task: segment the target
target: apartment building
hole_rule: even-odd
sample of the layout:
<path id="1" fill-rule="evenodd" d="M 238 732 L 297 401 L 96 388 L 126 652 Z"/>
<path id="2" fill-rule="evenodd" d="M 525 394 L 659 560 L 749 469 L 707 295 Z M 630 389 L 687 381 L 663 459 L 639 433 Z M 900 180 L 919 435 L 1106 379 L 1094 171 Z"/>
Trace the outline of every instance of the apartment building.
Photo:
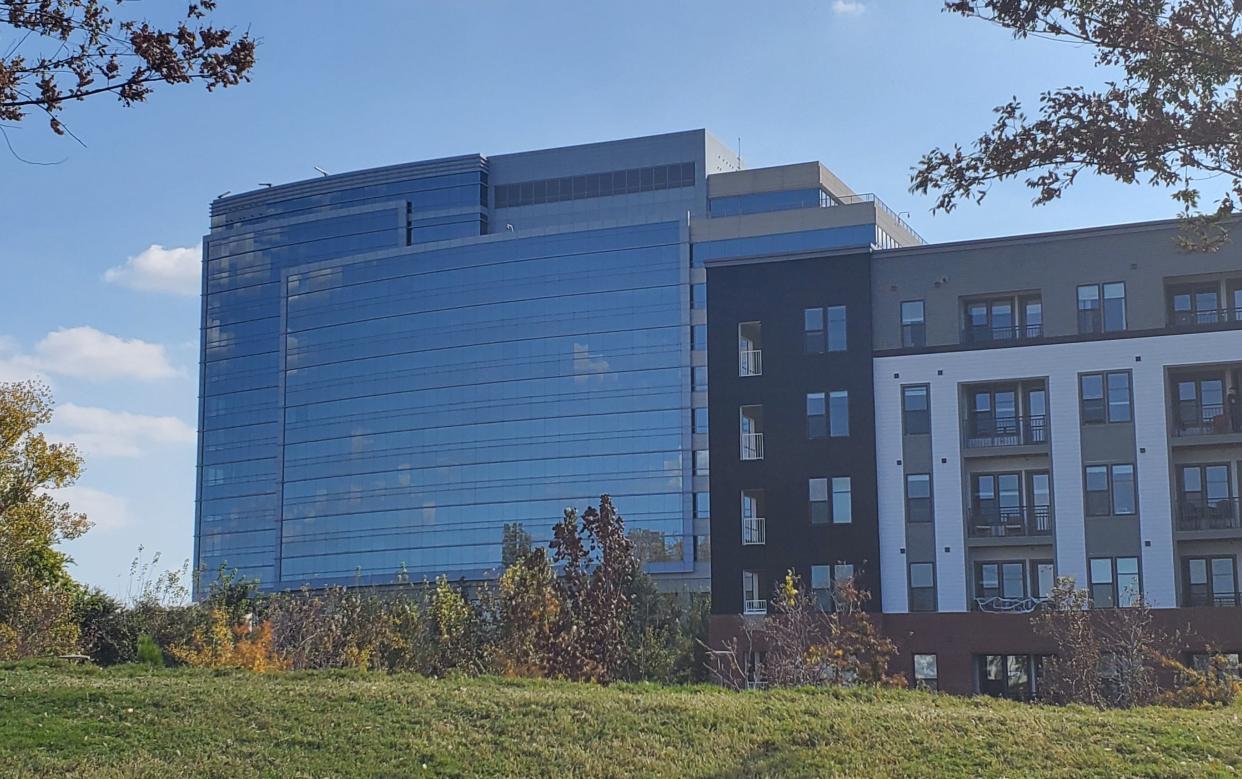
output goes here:
<path id="1" fill-rule="evenodd" d="M 853 573 L 872 594 L 885 631 L 901 647 L 899 662 L 912 681 L 956 692 L 1029 697 L 1038 690 L 1038 662 L 1054 648 L 1030 628 L 1030 618 L 1059 576 L 1089 590 L 1095 608 L 1123 608 L 1141 593 L 1163 626 L 1183 633 L 1186 654 L 1242 650 L 1238 560 L 1242 544 L 1237 495 L 1242 463 L 1242 427 L 1237 398 L 1242 365 L 1242 255 L 1233 243 L 1213 254 L 1180 251 L 1175 222 L 1156 222 L 1059 233 L 890 249 L 861 245 L 826 253 L 757 254 L 708 264 L 713 476 L 713 633 L 718 639 L 737 632 L 739 619 L 761 619 L 772 582 L 792 568 L 830 605 L 833 578 Z M 821 439 L 822 398 L 835 396 L 851 424 Z M 761 455 L 745 450 L 755 419 L 764 426 Z M 747 533 L 756 512 L 763 517 L 764 541 Z"/>

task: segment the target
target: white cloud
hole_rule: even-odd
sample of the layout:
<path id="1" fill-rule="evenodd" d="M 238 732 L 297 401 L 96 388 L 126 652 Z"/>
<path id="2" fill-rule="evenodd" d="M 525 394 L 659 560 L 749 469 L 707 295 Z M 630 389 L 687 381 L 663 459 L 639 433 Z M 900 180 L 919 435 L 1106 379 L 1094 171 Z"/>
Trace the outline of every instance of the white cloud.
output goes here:
<path id="1" fill-rule="evenodd" d="M 108 269 L 103 276 L 105 281 L 138 290 L 190 296 L 199 294 L 201 279 L 201 250 L 195 247 L 167 248 L 157 244 L 153 244 L 138 255 L 128 258 L 125 264 Z"/>
<path id="2" fill-rule="evenodd" d="M 866 8 L 865 4 L 859 0 L 835 0 L 832 4 L 832 10 L 834 14 L 846 16 L 858 16 L 865 12 Z"/>
<path id="3" fill-rule="evenodd" d="M 125 339 L 85 326 L 54 330 L 38 342 L 31 353 L 21 353 L 12 340 L 0 338 L 0 380 L 10 381 L 36 377 L 46 374 L 60 375 L 91 380 L 128 379 L 147 381 L 169 378 L 180 375 L 169 360 L 164 346 L 137 339 Z"/>
<path id="4" fill-rule="evenodd" d="M 67 502 L 71 510 L 85 514 L 93 524 L 92 533 L 113 530 L 127 526 L 130 522 L 128 502 L 125 498 L 93 488 L 79 485 L 74 485 L 50 492 L 56 499 Z"/>
<path id="5" fill-rule="evenodd" d="M 146 453 L 153 447 L 192 445 L 196 440 L 195 429 L 176 417 L 143 415 L 67 403 L 56 407 L 53 423 L 57 432 L 53 437 L 57 440 L 76 443 L 89 460 L 98 457 L 137 457 Z"/>

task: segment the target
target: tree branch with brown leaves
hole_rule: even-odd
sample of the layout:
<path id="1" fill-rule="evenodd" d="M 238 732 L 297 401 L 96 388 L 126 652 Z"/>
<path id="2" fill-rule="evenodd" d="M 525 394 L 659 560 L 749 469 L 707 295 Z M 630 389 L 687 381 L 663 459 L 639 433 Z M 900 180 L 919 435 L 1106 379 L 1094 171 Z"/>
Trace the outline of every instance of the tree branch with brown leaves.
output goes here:
<path id="1" fill-rule="evenodd" d="M 126 0 L 0 0 L 0 46 L 11 33 L 13 43 L 0 50 L 0 121 L 21 122 L 32 108 L 46 113 L 52 131 L 59 135 L 67 132 L 60 118 L 66 102 L 112 93 L 127 107 L 146 100 L 158 84 L 202 83 L 210 91 L 247 82 L 255 60 L 256 41 L 247 33 L 237 36 L 234 31 L 214 26 L 205 19 L 216 8 L 217 0 L 199 0 L 189 4 L 182 20 L 173 29 L 163 29 L 145 20 L 115 18 L 112 9 L 121 7 Z"/>
<path id="2" fill-rule="evenodd" d="M 1094 89 L 1073 85 L 1044 91 L 1032 116 L 1016 97 L 994 109 L 996 120 L 970 147 L 934 148 L 922 157 L 912 175 L 911 192 L 938 195 L 933 211 L 950 211 L 962 202 L 982 202 L 994 183 L 1019 178 L 1035 193 L 1034 204 L 1042 205 L 1060 197 L 1084 170 L 1129 184 L 1142 183 L 1170 188 L 1185 217 L 1206 224 L 1201 212 L 1202 182 L 1208 178 L 1222 180 L 1208 214 L 1215 219 L 1231 214 L 1242 200 L 1242 4 L 1231 0 L 950 0 L 944 4 L 946 11 L 990 22 L 1011 31 L 1015 38 L 1039 37 L 1094 48 L 1094 66 L 1119 71 L 1120 77 Z"/>

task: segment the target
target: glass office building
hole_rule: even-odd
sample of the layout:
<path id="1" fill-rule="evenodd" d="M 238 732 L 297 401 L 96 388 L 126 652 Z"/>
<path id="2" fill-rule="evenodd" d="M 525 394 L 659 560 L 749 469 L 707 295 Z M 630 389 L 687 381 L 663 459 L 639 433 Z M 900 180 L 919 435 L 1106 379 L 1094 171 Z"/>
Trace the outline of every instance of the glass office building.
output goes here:
<path id="1" fill-rule="evenodd" d="M 770 202 L 828 211 L 820 198 L 765 196 L 764 208 L 746 208 L 746 195 L 727 185 L 730 218 L 709 219 L 709 178 L 731 175 L 741 161 L 702 130 L 486 158 L 472 155 L 323 177 L 217 199 L 204 245 L 199 470 L 195 564 L 210 575 L 222 565 L 260 579 L 264 588 L 391 582 L 398 576 L 478 580 L 497 574 L 509 539 L 523 535 L 544 543 L 566 506 L 593 506 L 602 492 L 613 496 L 647 565 L 667 586 L 706 589 L 708 581 L 704 271 L 693 250 L 695 224 L 717 221 L 703 245 L 713 256 L 754 239 L 745 220 L 770 218 Z"/>

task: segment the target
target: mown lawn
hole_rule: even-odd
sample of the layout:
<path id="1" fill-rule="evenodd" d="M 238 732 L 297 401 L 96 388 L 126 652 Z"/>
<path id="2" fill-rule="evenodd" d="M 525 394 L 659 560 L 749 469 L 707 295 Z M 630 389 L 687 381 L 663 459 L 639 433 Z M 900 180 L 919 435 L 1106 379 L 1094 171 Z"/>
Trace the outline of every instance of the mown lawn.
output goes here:
<path id="1" fill-rule="evenodd" d="M 12 776 L 161 777 L 200 776 L 656 776 L 701 777 L 781 776 L 1006 777 L 1238 776 L 1242 769 L 1242 709 L 1190 711 L 1159 708 L 1104 713 L 1078 708 L 1062 709 L 898 691 L 782 691 L 735 693 L 710 687 L 665 688 L 629 685 L 606 688 L 568 683 L 474 679 L 429 680 L 417 677 L 322 672 L 261 675 L 206 671 L 72 668 L 48 665 L 0 665 L 0 774 Z"/>

